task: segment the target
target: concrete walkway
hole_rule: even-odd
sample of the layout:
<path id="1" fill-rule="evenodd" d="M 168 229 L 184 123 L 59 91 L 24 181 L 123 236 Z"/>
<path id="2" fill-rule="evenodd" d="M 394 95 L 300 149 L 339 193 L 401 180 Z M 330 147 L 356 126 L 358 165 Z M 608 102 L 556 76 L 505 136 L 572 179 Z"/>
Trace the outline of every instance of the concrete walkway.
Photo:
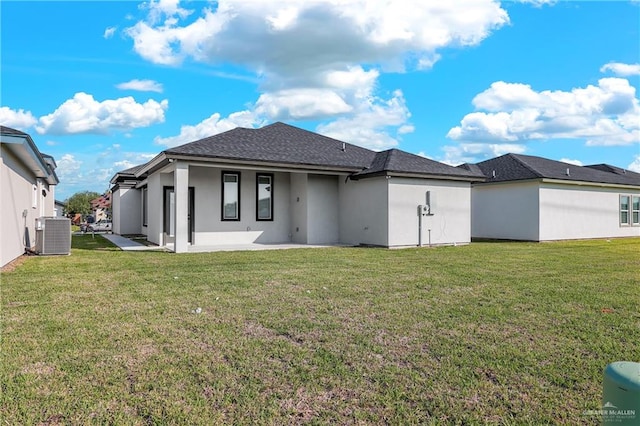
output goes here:
<path id="1" fill-rule="evenodd" d="M 122 236 L 114 234 L 102 234 L 102 236 L 116 245 L 120 248 L 125 251 L 132 251 L 155 250 L 161 250 L 165 249 L 164 247 L 154 246 L 147 246 Z"/>
<path id="2" fill-rule="evenodd" d="M 187 252 L 192 253 L 230 251 L 267 250 L 302 248 L 345 247 L 343 245 L 313 245 L 289 243 L 287 244 L 268 244 L 248 243 L 250 244 L 217 245 L 189 246 Z M 114 234 L 106 234 L 100 234 L 123 250 L 128 251 L 163 250 L 173 251 L 174 246 L 171 242 L 165 246 L 147 246 L 122 236 Z"/>

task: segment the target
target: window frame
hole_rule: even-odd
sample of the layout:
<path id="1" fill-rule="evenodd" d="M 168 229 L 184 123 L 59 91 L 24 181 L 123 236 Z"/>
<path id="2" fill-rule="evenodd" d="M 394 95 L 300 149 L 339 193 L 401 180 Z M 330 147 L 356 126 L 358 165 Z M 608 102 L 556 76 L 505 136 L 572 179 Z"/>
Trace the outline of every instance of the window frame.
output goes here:
<path id="1" fill-rule="evenodd" d="M 142 193 L 142 226 L 147 227 L 148 227 L 148 188 L 149 187 L 145 186 L 141 189 Z"/>
<path id="2" fill-rule="evenodd" d="M 269 221 L 273 221 L 274 219 L 274 173 L 256 173 L 256 221 L 262 221 L 260 222 Z M 269 195 L 269 199 L 270 203 L 269 210 L 270 208 L 269 214 L 270 212 L 269 218 L 260 218 L 259 214 L 260 188 L 260 178 L 269 178 L 269 188 L 270 186 Z"/>
<path id="3" fill-rule="evenodd" d="M 630 220 L 631 226 L 640 226 L 640 195 L 636 195 L 632 194 L 630 196 Z M 634 199 L 637 200 L 638 205 L 638 209 L 634 209 Z"/>
<path id="4" fill-rule="evenodd" d="M 223 170 L 221 173 L 221 221 L 234 221 L 236 222 L 241 220 L 241 173 L 237 171 L 233 171 Z M 230 218 L 225 217 L 225 176 L 235 176 L 237 180 L 236 181 L 237 188 L 236 192 L 237 202 L 236 213 L 236 217 Z"/>
<path id="5" fill-rule="evenodd" d="M 619 194 L 619 222 L 620 226 L 631 226 L 631 202 L 632 198 L 630 194 Z M 626 209 L 623 209 L 623 199 L 626 198 Z M 622 221 L 623 212 L 626 212 L 626 221 Z"/>

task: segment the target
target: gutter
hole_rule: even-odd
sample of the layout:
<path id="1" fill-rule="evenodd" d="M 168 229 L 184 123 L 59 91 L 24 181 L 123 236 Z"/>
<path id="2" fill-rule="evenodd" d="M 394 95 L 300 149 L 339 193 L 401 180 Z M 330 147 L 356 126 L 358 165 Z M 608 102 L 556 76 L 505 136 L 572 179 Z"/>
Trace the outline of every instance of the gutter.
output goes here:
<path id="1" fill-rule="evenodd" d="M 525 183 L 539 183 L 556 184 L 574 186 L 596 187 L 628 189 L 630 188 L 640 190 L 640 185 L 626 184 L 620 183 L 620 184 L 596 182 L 557 179 L 549 178 L 533 178 L 531 179 L 507 180 L 493 182 L 489 180 L 484 182 L 477 182 L 477 184 L 481 186 L 488 185 L 501 185 Z"/>
<path id="2" fill-rule="evenodd" d="M 487 179 L 484 177 L 447 175 L 433 174 L 407 173 L 396 172 L 383 171 L 362 175 L 351 175 L 348 177 L 352 180 L 358 180 L 382 176 L 393 177 L 415 178 L 426 179 L 442 180 L 455 181 L 479 182 L 483 182 Z"/>

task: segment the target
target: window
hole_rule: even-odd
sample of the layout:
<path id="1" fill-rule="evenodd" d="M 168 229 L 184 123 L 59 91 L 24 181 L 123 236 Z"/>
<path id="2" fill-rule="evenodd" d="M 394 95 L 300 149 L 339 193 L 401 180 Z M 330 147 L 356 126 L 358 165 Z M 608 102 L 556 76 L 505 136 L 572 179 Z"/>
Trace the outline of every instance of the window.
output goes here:
<path id="1" fill-rule="evenodd" d="M 640 196 L 632 196 L 632 225 L 640 225 Z"/>
<path id="2" fill-rule="evenodd" d="M 261 221 L 269 221 L 273 220 L 273 174 L 256 174 L 256 181 L 257 186 L 256 193 L 256 220 Z"/>
<path id="3" fill-rule="evenodd" d="M 35 184 L 33 184 L 32 187 L 32 208 L 35 209 L 37 208 L 38 204 L 38 186 Z"/>
<path id="4" fill-rule="evenodd" d="M 222 220 L 229 220 L 240 221 L 240 173 L 236 172 L 222 172 Z"/>
<path id="5" fill-rule="evenodd" d="M 629 223 L 629 207 L 630 197 L 627 195 L 621 195 L 620 198 L 620 224 L 623 225 L 628 225 Z"/>
<path id="6" fill-rule="evenodd" d="M 148 224 L 148 188 L 143 186 L 142 191 L 142 202 L 143 226 L 147 226 Z"/>

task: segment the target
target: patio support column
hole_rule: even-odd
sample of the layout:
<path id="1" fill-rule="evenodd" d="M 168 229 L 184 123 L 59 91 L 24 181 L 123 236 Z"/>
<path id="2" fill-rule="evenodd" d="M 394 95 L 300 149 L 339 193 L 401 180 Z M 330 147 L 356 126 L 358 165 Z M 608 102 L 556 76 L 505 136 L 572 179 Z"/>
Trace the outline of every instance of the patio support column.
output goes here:
<path id="1" fill-rule="evenodd" d="M 188 162 L 175 161 L 174 176 L 175 210 L 175 240 L 174 251 L 177 253 L 183 253 L 188 251 L 188 232 L 190 232 L 188 225 L 188 212 L 189 208 L 188 203 L 188 190 L 189 168 Z"/>

